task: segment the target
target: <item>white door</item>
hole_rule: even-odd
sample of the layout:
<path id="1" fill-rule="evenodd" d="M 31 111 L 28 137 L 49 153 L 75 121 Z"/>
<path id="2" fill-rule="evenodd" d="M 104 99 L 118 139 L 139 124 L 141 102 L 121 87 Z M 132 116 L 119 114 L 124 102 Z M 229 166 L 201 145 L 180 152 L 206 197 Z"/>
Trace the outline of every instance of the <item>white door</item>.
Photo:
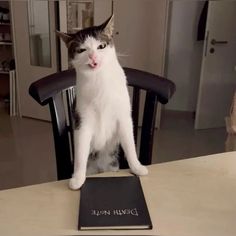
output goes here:
<path id="1" fill-rule="evenodd" d="M 221 127 L 225 125 L 224 119 L 229 113 L 229 112 L 234 90 L 236 89 L 236 31 L 235 27 L 236 17 L 236 1 L 210 1 L 209 3 L 207 20 L 205 40 L 202 64 L 197 107 L 196 113 L 195 128 L 198 129 Z"/>
<path id="2" fill-rule="evenodd" d="M 50 119 L 48 106 L 44 107 L 41 106 L 29 96 L 28 90 L 31 83 L 39 79 L 57 71 L 56 39 L 55 36 L 55 1 L 30 1 L 11 1 L 11 6 L 13 17 L 13 26 L 15 49 L 17 73 L 17 77 L 19 88 L 20 110 L 22 116 L 30 117 L 38 119 L 46 120 Z"/>

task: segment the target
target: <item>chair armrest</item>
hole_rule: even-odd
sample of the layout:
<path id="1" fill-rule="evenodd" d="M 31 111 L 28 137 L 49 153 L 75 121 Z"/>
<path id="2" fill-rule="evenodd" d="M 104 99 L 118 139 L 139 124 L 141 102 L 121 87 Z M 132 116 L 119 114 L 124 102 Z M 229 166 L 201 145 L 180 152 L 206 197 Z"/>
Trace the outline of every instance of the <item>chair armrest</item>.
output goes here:
<path id="1" fill-rule="evenodd" d="M 151 91 L 155 93 L 159 102 L 163 103 L 161 104 L 166 104 L 174 93 L 176 89 L 176 88 L 175 84 L 171 81 L 167 79 L 160 76 L 156 75 L 146 72 L 134 69 L 123 67 L 125 68 L 123 68 L 127 77 L 128 85 L 140 88 L 141 89 L 146 89 L 147 91 Z"/>
<path id="2" fill-rule="evenodd" d="M 76 85 L 76 73 L 74 69 L 70 69 L 72 70 L 67 70 L 56 73 L 43 78 L 31 84 L 29 88 L 29 94 L 40 104 L 45 106 L 48 102 L 48 98 L 52 97 L 63 90 Z M 138 70 L 124 67 L 124 69 L 127 79 L 128 85 L 134 86 L 143 89 L 149 90 L 155 92 L 159 100 L 162 104 L 166 104 L 174 93 L 176 88 L 174 83 L 171 81 L 162 77 L 146 72 Z"/>
<path id="3" fill-rule="evenodd" d="M 29 93 L 39 104 L 44 105 L 48 104 L 48 100 L 52 97 L 63 90 L 76 85 L 76 74 L 74 69 L 71 70 L 67 70 L 59 72 L 53 74 L 43 78 L 31 84 L 29 88 Z"/>

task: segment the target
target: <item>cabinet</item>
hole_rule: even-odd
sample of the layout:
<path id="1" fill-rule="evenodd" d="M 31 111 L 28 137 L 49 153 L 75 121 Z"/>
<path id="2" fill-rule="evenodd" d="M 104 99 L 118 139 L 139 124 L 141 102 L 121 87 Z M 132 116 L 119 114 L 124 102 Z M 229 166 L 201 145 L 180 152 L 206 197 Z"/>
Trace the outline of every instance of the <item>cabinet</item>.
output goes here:
<path id="1" fill-rule="evenodd" d="M 14 42 L 16 64 L 17 80 L 17 93 L 21 116 L 44 120 L 50 120 L 49 107 L 47 106 L 39 106 L 29 95 L 28 90 L 31 83 L 58 71 L 57 63 L 58 64 L 57 44 L 55 31 L 56 29 L 56 8 L 58 1 L 17 1 L 13 0 L 10 1 L 11 7 Z"/>
<path id="2" fill-rule="evenodd" d="M 10 5 L 9 1 L 0 1 L 0 98 L 1 108 L 5 108 L 9 113 L 12 113 L 10 107 L 12 95 L 13 95 L 11 90 L 13 89 L 13 79 L 15 85 L 15 78 L 14 74 L 15 66 L 14 55 L 13 44 L 12 33 L 11 16 Z"/>

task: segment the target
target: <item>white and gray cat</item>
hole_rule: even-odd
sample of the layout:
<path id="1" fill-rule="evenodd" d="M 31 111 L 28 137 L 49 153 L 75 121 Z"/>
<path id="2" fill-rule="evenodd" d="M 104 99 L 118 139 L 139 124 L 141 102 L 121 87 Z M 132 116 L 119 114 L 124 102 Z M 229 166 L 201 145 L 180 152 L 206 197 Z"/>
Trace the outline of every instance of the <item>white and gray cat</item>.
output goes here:
<path id="1" fill-rule="evenodd" d="M 137 175 L 145 175 L 149 173 L 145 166 L 141 165 L 137 157 L 133 134 L 133 128 L 131 114 L 131 109 L 125 73 L 119 63 L 117 57 L 112 37 L 114 25 L 114 18 L 112 15 L 106 22 L 98 26 L 83 29 L 74 34 L 69 34 L 57 32 L 68 48 L 69 55 L 72 59 L 72 63 L 76 71 L 77 78 L 76 83 L 76 111 L 80 119 L 80 124 L 74 132 L 74 142 L 75 151 L 74 172 L 69 184 L 71 189 L 79 189 L 83 184 L 86 178 L 86 174 L 108 171 L 117 171 L 119 167 L 116 151 L 120 143 L 124 151 L 130 168 L 133 173 Z"/>

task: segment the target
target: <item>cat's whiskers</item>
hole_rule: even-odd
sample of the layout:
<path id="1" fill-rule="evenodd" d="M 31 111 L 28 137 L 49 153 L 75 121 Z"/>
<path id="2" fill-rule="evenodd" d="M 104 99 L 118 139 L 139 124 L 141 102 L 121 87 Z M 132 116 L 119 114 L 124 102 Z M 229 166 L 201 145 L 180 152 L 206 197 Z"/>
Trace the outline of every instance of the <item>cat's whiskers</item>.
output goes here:
<path id="1" fill-rule="evenodd" d="M 126 53 L 116 52 L 118 58 L 121 57 L 129 57 L 130 55 Z"/>

